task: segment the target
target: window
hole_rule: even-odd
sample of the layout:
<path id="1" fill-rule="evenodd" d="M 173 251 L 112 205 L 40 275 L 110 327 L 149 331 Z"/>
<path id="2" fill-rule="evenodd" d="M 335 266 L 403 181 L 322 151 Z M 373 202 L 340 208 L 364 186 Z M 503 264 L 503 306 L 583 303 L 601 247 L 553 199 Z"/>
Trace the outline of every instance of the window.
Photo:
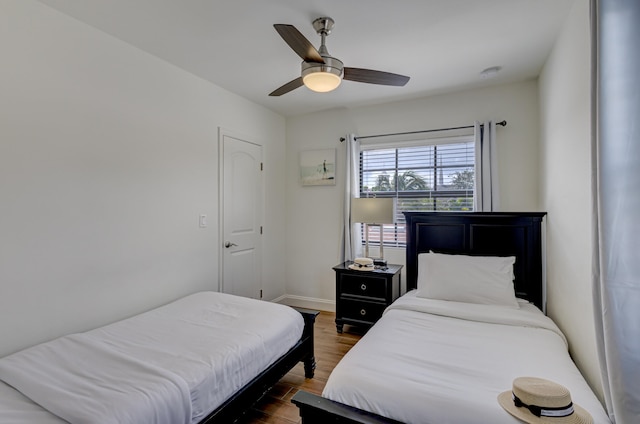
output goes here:
<path id="1" fill-rule="evenodd" d="M 362 145 L 360 156 L 360 197 L 397 197 L 397 211 L 396 224 L 383 226 L 384 246 L 404 247 L 406 243 L 404 211 L 472 211 L 474 190 L 474 144 L 472 136 L 449 139 L 432 139 L 418 143 L 412 142 L 410 146 L 396 147 L 389 145 Z M 379 240 L 378 227 L 370 227 L 369 240 Z"/>

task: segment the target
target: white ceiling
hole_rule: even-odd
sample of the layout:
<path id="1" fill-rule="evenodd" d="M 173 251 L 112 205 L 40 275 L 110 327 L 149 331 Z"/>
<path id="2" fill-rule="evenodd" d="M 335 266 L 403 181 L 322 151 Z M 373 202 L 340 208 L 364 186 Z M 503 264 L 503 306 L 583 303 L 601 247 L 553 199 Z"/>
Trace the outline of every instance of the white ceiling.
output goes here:
<path id="1" fill-rule="evenodd" d="M 572 5 L 574 0 L 211 0 L 41 0 L 39 1 L 228 90 L 286 116 L 290 116 L 339 107 L 351 107 L 421 97 L 444 92 L 529 79 L 538 75 Z M 310 23 L 319 16 L 331 16 L 337 24 L 326 42 L 329 52 L 348 66 L 386 71 L 410 76 L 411 80 L 405 87 L 391 87 L 345 81 L 332 93 L 315 93 L 302 87 L 280 97 L 269 97 L 268 93 L 300 75 L 300 59 L 285 43 L 273 28 L 274 23 L 292 24 L 318 48 L 321 41 Z M 481 79 L 480 71 L 493 66 L 502 66 L 502 71 L 492 79 Z"/>

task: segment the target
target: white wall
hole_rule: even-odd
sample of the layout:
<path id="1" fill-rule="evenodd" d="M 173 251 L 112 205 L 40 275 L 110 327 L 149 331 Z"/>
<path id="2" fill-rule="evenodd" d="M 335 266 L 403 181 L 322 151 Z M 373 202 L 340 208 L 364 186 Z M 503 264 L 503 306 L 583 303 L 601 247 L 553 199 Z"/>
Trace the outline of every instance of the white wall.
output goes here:
<path id="1" fill-rule="evenodd" d="M 287 236 L 287 302 L 332 310 L 335 297 L 335 276 L 331 268 L 339 262 L 341 231 L 340 220 L 343 194 L 345 151 L 344 145 L 338 139 L 348 133 L 366 135 L 472 125 L 475 120 L 507 120 L 509 125 L 497 129 L 499 153 L 502 211 L 540 211 L 538 197 L 538 92 L 537 81 L 523 82 L 424 98 L 416 100 L 350 109 L 335 110 L 287 119 L 287 207 L 289 230 Z M 336 148 L 338 153 L 337 164 L 337 185 L 329 187 L 302 187 L 298 177 L 298 156 L 300 151 L 319 148 Z M 385 256 L 390 262 L 404 264 L 404 250 L 385 249 Z"/>
<path id="2" fill-rule="evenodd" d="M 0 1 L 0 94 L 0 355 L 72 331 L 81 331 L 150 308 L 194 291 L 218 288 L 218 126 L 248 135 L 265 146 L 266 179 L 265 246 L 264 269 L 263 283 L 266 299 L 284 295 L 285 283 L 282 234 L 284 230 L 285 126 L 284 118 L 32 0 Z M 208 214 L 209 228 L 198 229 L 198 214 Z"/>
<path id="3" fill-rule="evenodd" d="M 543 208 L 548 211 L 547 224 L 547 273 L 548 313 L 568 337 L 572 356 L 594 390 L 602 397 L 601 383 L 595 341 L 593 313 L 591 272 L 592 268 L 591 191 L 590 67 L 589 0 L 577 0 L 561 34 L 544 68 L 540 78 L 541 136 L 541 193 Z"/>

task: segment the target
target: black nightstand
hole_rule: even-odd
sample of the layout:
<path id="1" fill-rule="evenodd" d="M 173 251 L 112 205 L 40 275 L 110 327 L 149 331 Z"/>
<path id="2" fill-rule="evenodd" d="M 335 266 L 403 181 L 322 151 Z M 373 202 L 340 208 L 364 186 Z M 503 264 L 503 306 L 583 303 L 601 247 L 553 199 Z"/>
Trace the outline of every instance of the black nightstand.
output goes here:
<path id="1" fill-rule="evenodd" d="M 364 326 L 372 326 L 381 316 L 386 307 L 398 298 L 400 294 L 401 274 L 402 265 L 388 264 L 386 268 L 380 268 L 373 271 L 361 271 L 349 269 L 348 266 L 353 263 L 349 261 L 333 267 L 336 273 L 336 325 L 338 333 L 342 333 L 344 324 Z"/>

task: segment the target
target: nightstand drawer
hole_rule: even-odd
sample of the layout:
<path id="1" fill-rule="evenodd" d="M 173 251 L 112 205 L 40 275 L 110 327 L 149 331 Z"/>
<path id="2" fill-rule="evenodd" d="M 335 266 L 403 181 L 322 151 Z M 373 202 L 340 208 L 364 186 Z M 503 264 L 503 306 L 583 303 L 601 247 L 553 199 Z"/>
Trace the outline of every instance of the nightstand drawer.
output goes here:
<path id="1" fill-rule="evenodd" d="M 378 320 L 382 315 L 386 307 L 385 304 L 355 300 L 346 299 L 342 299 L 342 317 L 345 319 L 366 322 L 372 323 Z"/>
<path id="2" fill-rule="evenodd" d="M 376 277 L 372 274 L 364 276 L 349 274 L 342 274 L 339 279 L 340 291 L 342 295 L 354 295 L 377 299 L 384 301 L 387 291 L 387 279 L 383 277 Z"/>

